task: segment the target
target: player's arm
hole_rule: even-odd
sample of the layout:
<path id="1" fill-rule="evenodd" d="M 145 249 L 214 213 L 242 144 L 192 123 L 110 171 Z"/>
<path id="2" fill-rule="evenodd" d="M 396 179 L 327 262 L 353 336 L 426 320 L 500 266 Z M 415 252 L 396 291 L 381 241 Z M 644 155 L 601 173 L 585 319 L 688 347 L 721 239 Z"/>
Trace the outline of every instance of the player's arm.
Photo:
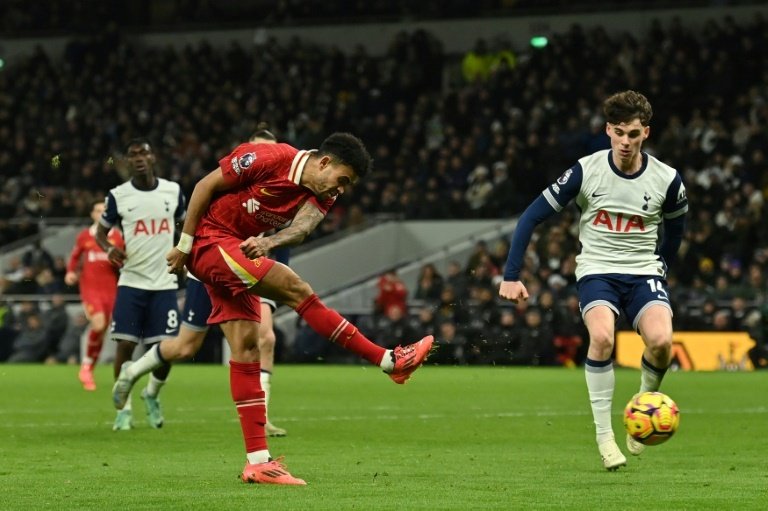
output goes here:
<path id="1" fill-rule="evenodd" d="M 666 198 L 662 208 L 664 217 L 663 222 L 663 231 L 662 240 L 658 251 L 667 267 L 674 262 L 682 241 L 685 228 L 685 217 L 688 210 L 687 198 L 685 188 L 678 173 L 673 181 L 668 190 Z"/>
<path id="2" fill-rule="evenodd" d="M 504 276 L 499 291 L 499 296 L 517 303 L 520 299 L 527 300 L 528 294 L 526 287 L 520 280 L 520 274 L 526 250 L 536 226 L 563 209 L 568 202 L 577 196 L 581 186 L 582 176 L 582 170 L 579 163 L 566 172 L 554 183 L 546 189 L 533 201 L 519 218 L 511 243 L 510 249 L 504 270 Z"/>
<path id="3" fill-rule="evenodd" d="M 109 241 L 108 236 L 110 230 L 119 219 L 119 215 L 117 211 L 117 203 L 111 191 L 105 201 L 105 209 L 97 225 L 95 237 L 96 242 L 107 254 L 109 261 L 117 267 L 122 267 L 123 263 L 127 257 L 122 248 L 114 245 Z"/>
<path id="4" fill-rule="evenodd" d="M 270 236 L 260 237 L 251 237 L 241 243 L 240 248 L 246 256 L 252 259 L 257 257 L 266 256 L 270 251 L 278 248 L 300 244 L 319 224 L 324 219 L 325 215 L 313 202 L 308 200 L 300 208 L 290 225 L 286 228 L 281 230 Z"/>
<path id="5" fill-rule="evenodd" d="M 68 286 L 73 286 L 78 280 L 79 275 L 77 271 L 83 251 L 82 235 L 79 235 L 76 240 L 67 264 L 67 269 L 64 280 Z"/>
<path id="6" fill-rule="evenodd" d="M 213 196 L 217 193 L 233 188 L 238 183 L 225 179 L 221 167 L 217 167 L 217 169 L 209 173 L 197 183 L 190 198 L 179 242 L 166 256 L 169 273 L 179 273 L 183 271 L 187 256 L 191 250 L 195 232 L 200 221 L 207 210 Z"/>

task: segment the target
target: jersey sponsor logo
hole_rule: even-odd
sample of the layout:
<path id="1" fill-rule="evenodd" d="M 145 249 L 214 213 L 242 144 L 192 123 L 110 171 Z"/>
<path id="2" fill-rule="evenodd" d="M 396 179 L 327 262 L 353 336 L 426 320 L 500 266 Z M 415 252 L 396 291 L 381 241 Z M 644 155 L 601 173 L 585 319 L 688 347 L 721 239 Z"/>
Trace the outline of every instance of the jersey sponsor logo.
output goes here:
<path id="1" fill-rule="evenodd" d="M 133 233 L 134 236 L 140 235 L 153 235 L 165 233 L 171 234 L 170 225 L 168 219 L 152 219 L 147 222 L 140 220 L 136 222 Z"/>
<path id="2" fill-rule="evenodd" d="M 677 196 L 677 204 L 680 204 L 686 201 L 687 201 L 686 189 L 682 186 L 681 187 Z"/>
<path id="3" fill-rule="evenodd" d="M 568 169 L 558 178 L 556 182 L 560 185 L 565 185 L 568 181 L 573 172 L 572 169 Z"/>
<path id="4" fill-rule="evenodd" d="M 552 191 L 556 194 L 559 194 L 560 192 L 560 187 L 556 184 L 552 184 L 551 187 Z"/>
<path id="5" fill-rule="evenodd" d="M 249 214 L 253 214 L 260 209 L 260 205 L 261 205 L 259 201 L 253 198 L 249 198 L 246 202 L 242 203 L 242 205 L 246 210 Z"/>
<path id="6" fill-rule="evenodd" d="M 611 213 L 601 209 L 598 211 L 592 224 L 594 227 L 604 226 L 607 230 L 615 232 L 627 232 L 636 231 L 645 232 L 645 228 L 643 218 L 638 215 L 632 215 L 625 219 L 623 213 Z"/>
<path id="7" fill-rule="evenodd" d="M 279 196 L 269 191 L 267 188 L 263 187 L 261 188 L 260 188 L 259 192 L 263 195 L 274 197 L 278 197 Z"/>

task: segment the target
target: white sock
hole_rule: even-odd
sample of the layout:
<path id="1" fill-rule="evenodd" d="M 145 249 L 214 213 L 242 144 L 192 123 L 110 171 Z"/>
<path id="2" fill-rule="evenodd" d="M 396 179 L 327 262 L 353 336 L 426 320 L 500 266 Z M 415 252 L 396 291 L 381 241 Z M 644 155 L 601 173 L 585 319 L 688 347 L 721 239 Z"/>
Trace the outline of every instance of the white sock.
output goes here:
<path id="1" fill-rule="evenodd" d="M 132 411 L 132 393 L 129 393 L 128 397 L 124 406 L 122 409 L 123 410 Z"/>
<path id="2" fill-rule="evenodd" d="M 159 353 L 159 343 L 155 343 L 147 352 L 129 366 L 126 372 L 129 378 L 133 381 L 163 365 L 164 362 L 161 359 Z"/>
<path id="3" fill-rule="evenodd" d="M 382 370 L 387 373 L 391 372 L 394 368 L 393 351 L 388 349 L 385 353 L 379 365 Z"/>
<path id="4" fill-rule="evenodd" d="M 249 464 L 257 464 L 269 462 L 271 458 L 270 454 L 268 450 L 261 450 L 247 453 L 247 459 Z"/>
<path id="5" fill-rule="evenodd" d="M 611 415 L 612 397 L 615 386 L 615 375 L 611 361 L 603 362 L 587 359 L 585 366 L 585 374 L 591 405 L 593 417 L 596 428 L 596 437 L 598 444 L 614 437 L 612 428 Z"/>
<path id="6" fill-rule="evenodd" d="M 659 390 L 661 383 L 666 372 L 666 369 L 661 370 L 648 362 L 643 355 L 641 363 L 641 381 L 640 392 L 655 392 Z"/>
<path id="7" fill-rule="evenodd" d="M 260 380 L 262 389 L 265 394 L 265 405 L 268 412 L 269 405 L 271 386 L 271 373 L 267 371 L 262 370 L 260 373 Z"/>
<path id="8" fill-rule="evenodd" d="M 162 387 L 166 382 L 166 380 L 161 380 L 157 378 L 154 374 L 150 374 L 149 377 L 146 388 L 147 394 L 151 397 L 156 397 L 160 391 Z"/>

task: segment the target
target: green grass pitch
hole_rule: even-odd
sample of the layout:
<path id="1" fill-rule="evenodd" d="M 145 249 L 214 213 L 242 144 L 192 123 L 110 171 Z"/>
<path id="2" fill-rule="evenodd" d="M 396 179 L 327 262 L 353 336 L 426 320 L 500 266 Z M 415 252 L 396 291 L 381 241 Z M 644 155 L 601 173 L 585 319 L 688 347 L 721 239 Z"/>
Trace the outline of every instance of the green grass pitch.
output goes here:
<path id="1" fill-rule="evenodd" d="M 669 373 L 663 388 L 681 407 L 681 429 L 667 444 L 648 448 L 639 458 L 628 456 L 628 466 L 612 474 L 604 470 L 597 452 L 582 370 L 466 367 L 424 367 L 405 386 L 397 386 L 375 368 L 359 366 L 278 366 L 273 382 L 272 421 L 289 430 L 289 437 L 269 441 L 273 456 L 284 455 L 290 472 L 309 481 L 307 488 L 241 484 L 237 478 L 244 462 L 243 445 L 224 366 L 177 365 L 162 393 L 166 422 L 162 430 L 150 430 L 144 419 L 143 404 L 134 391 L 134 431 L 112 433 L 111 367 L 98 367 L 96 393 L 81 391 L 74 367 L 0 365 L 0 510 L 121 510 L 322 510 L 561 509 L 565 510 L 662 509 L 765 509 L 768 504 L 768 375 L 764 373 Z M 621 410 L 638 386 L 639 372 L 618 369 L 613 430 L 622 435 Z"/>

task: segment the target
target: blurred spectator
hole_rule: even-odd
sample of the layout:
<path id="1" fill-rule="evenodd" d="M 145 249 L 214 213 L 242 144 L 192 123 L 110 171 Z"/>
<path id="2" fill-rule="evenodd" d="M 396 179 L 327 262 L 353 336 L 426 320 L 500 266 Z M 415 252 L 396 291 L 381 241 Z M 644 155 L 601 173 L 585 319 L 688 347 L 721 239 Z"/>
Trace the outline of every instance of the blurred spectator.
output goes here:
<path id="1" fill-rule="evenodd" d="M 411 338 L 417 337 L 417 332 L 413 330 L 406 314 L 406 309 L 398 304 L 393 304 L 388 306 L 383 315 L 376 321 L 374 338 L 378 339 L 378 344 L 388 349 L 393 349 L 397 346 L 407 344 Z M 418 335 L 427 335 L 419 331 Z"/>
<path id="2" fill-rule="evenodd" d="M 47 333 L 39 313 L 34 312 L 27 315 L 24 319 L 23 328 L 15 340 L 13 346 L 13 352 L 7 362 L 16 363 L 24 363 L 39 362 L 43 361 L 47 353 Z"/>
<path id="3" fill-rule="evenodd" d="M 415 299 L 435 302 L 440 300 L 441 294 L 443 290 L 443 278 L 432 263 L 426 263 L 420 270 L 417 280 L 417 287 L 414 296 Z"/>
<path id="4" fill-rule="evenodd" d="M 66 308 L 66 304 L 63 296 L 59 294 L 55 294 L 51 296 L 52 301 L 49 309 L 44 312 L 41 319 L 45 330 L 46 356 L 46 360 L 50 363 L 55 362 L 55 357 L 59 349 L 60 344 L 69 326 L 69 317 Z"/>
<path id="5" fill-rule="evenodd" d="M 517 344 L 512 354 L 512 360 L 514 364 L 521 365 L 554 365 L 556 360 L 553 340 L 554 336 L 550 325 L 542 323 L 542 318 L 541 311 L 535 307 L 530 307 L 525 311 L 524 322 L 520 329 Z"/>
<path id="6" fill-rule="evenodd" d="M 465 347 L 467 343 L 467 339 L 459 330 L 457 326 L 453 321 L 448 320 L 440 323 L 438 329 L 436 338 L 437 348 L 428 360 L 430 363 L 444 365 L 462 365 L 466 363 L 465 352 Z"/>
<path id="7" fill-rule="evenodd" d="M 408 290 L 394 269 L 386 272 L 380 277 L 377 285 L 378 289 L 378 294 L 374 302 L 376 312 L 386 314 L 390 307 L 398 307 L 403 311 L 407 311 L 407 304 Z"/>
<path id="8" fill-rule="evenodd" d="M 69 365 L 75 365 L 79 364 L 80 358 L 80 349 L 82 336 L 88 325 L 88 320 L 82 312 L 78 312 L 68 323 L 65 331 L 58 344 L 57 350 L 48 357 L 47 363 L 65 363 Z"/>

